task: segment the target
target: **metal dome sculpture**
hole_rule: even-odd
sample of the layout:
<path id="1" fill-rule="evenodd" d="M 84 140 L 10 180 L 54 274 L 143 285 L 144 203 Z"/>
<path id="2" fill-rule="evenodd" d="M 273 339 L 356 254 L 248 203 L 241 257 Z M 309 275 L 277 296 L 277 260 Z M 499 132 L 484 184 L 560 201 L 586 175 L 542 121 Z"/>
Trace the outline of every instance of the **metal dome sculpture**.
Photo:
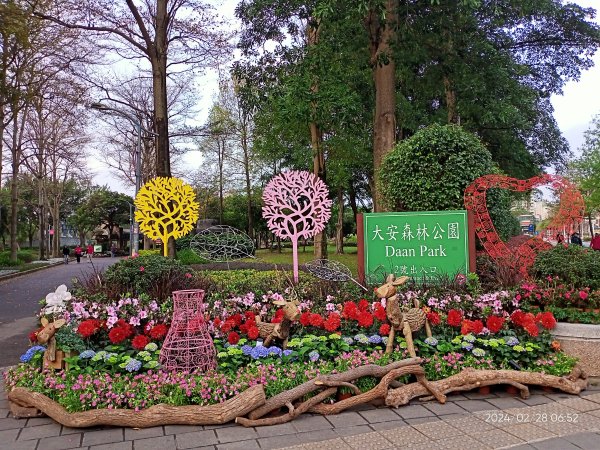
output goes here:
<path id="1" fill-rule="evenodd" d="M 255 247 L 253 240 L 245 233 L 233 227 L 226 225 L 217 225 L 206 229 L 195 235 L 191 240 L 190 247 L 197 255 L 206 260 L 217 262 L 228 262 L 249 257 L 253 258 Z"/>
<path id="2" fill-rule="evenodd" d="M 305 263 L 304 266 L 311 274 L 320 279 L 327 281 L 344 282 L 351 281 L 355 283 L 367 292 L 367 288 L 362 285 L 356 280 L 352 276 L 350 269 L 345 265 L 337 261 L 326 259 L 318 259 Z"/>

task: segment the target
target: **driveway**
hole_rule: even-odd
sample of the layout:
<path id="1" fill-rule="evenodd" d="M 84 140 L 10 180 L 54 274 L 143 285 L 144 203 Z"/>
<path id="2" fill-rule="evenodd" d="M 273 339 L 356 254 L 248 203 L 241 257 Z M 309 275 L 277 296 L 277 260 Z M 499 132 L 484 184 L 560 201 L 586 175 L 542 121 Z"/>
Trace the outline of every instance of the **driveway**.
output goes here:
<path id="1" fill-rule="evenodd" d="M 28 345 L 28 334 L 37 328 L 37 320 L 35 316 L 40 310 L 39 301 L 61 284 L 65 284 L 70 287 L 75 278 L 83 279 L 95 273 L 103 271 L 109 266 L 119 261 L 120 258 L 94 258 L 93 263 L 87 263 L 83 258 L 80 264 L 73 261 L 66 265 L 61 264 L 35 272 L 0 282 L 0 367 L 5 367 L 17 363 L 20 355 L 24 353 Z"/>

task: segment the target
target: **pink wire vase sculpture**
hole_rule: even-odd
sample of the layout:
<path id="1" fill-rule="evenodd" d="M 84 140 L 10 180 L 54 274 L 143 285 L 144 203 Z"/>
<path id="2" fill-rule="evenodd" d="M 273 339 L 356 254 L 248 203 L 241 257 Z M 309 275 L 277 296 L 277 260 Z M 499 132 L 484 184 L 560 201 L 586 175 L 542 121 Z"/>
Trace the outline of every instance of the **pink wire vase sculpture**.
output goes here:
<path id="1" fill-rule="evenodd" d="M 203 316 L 203 304 L 204 290 L 198 289 L 194 290 L 173 291 L 174 312 L 171 325 L 160 352 L 159 362 L 165 371 L 192 371 L 196 370 L 205 371 L 216 368 L 216 351 L 206 323 Z"/>
<path id="2" fill-rule="evenodd" d="M 264 204 L 262 209 L 263 217 L 267 222 L 268 228 L 278 237 L 282 239 L 290 239 L 292 243 L 294 283 L 298 283 L 298 239 L 313 237 L 324 229 L 331 215 L 330 211 L 332 202 L 328 198 L 329 193 L 326 185 L 318 176 L 306 171 L 289 171 L 281 173 L 270 180 L 264 190 L 262 196 Z"/>

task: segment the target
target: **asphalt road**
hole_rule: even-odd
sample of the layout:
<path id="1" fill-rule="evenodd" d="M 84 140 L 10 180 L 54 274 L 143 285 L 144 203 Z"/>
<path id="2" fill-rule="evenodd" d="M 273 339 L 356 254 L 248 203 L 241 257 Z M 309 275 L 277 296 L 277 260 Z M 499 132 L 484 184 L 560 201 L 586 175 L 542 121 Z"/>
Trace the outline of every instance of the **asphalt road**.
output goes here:
<path id="1" fill-rule="evenodd" d="M 93 274 L 97 271 L 102 271 L 121 259 L 104 257 L 105 258 L 94 258 L 93 263 L 87 263 L 84 258 L 80 264 L 73 261 L 66 265 L 61 264 L 42 270 L 0 282 L 0 368 L 15 364 L 28 347 L 28 334 L 36 328 L 38 323 L 35 316 L 40 310 L 39 301 L 44 298 L 49 292 L 53 292 L 59 285 L 64 284 L 70 287 L 75 278 L 83 279 Z"/>

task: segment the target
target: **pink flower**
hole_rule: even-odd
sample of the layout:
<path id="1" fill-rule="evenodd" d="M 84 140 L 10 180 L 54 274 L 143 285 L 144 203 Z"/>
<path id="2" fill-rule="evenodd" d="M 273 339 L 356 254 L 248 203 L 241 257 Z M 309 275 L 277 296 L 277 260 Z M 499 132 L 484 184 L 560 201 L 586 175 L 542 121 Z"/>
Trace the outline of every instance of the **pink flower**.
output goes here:
<path id="1" fill-rule="evenodd" d="M 187 278 L 192 278 L 192 275 L 190 273 L 186 273 L 185 276 Z"/>
<path id="2" fill-rule="evenodd" d="M 138 269 L 142 272 L 146 271 L 145 270 L 144 266 L 140 266 L 140 269 Z"/>
<path id="3" fill-rule="evenodd" d="M 585 290 L 581 290 L 579 293 L 579 295 L 582 300 L 586 300 L 587 299 L 589 295 Z"/>

